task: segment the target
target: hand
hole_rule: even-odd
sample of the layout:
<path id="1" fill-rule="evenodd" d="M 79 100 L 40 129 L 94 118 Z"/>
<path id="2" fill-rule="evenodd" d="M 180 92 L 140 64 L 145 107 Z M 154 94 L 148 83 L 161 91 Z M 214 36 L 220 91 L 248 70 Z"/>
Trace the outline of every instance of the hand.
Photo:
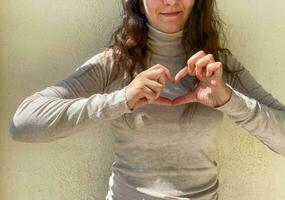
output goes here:
<path id="1" fill-rule="evenodd" d="M 188 75 L 195 76 L 200 80 L 200 82 L 193 92 L 187 94 L 176 98 L 172 101 L 172 105 L 179 105 L 194 102 L 198 102 L 211 107 L 217 107 L 223 105 L 230 99 L 231 95 L 231 88 L 227 87 L 222 78 L 223 66 L 221 62 L 215 62 L 214 58 L 212 54 L 208 54 L 206 55 L 204 51 L 200 51 L 192 56 L 187 62 L 187 66 L 178 72 L 175 77 L 175 83 L 179 82 L 182 78 Z"/>
<path id="2" fill-rule="evenodd" d="M 154 104 L 167 105 L 171 106 L 172 104 L 171 100 L 160 96 L 160 92 L 165 86 L 165 84 L 166 78 L 173 82 L 174 82 L 174 79 L 167 68 L 163 66 L 158 64 L 138 74 L 131 83 L 127 86 L 125 96 L 126 94 L 127 103 L 130 109 L 135 109 L 144 105 L 149 104 Z"/>

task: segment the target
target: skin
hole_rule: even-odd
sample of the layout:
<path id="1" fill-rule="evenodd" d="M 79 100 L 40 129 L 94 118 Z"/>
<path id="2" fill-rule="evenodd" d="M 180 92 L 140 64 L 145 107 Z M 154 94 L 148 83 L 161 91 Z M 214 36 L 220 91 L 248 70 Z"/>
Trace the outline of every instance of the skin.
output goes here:
<path id="1" fill-rule="evenodd" d="M 143 7 L 144 7 L 143 11 L 146 16 L 149 23 L 155 28 L 163 32 L 168 33 L 174 33 L 179 31 L 182 30 L 191 12 L 193 6 L 195 2 L 194 0 L 143 0 Z"/>
<path id="2" fill-rule="evenodd" d="M 174 76 L 169 71 L 166 66 L 156 65 L 138 74 L 132 82 L 126 87 L 126 97 L 127 103 L 130 109 L 134 109 L 149 104 L 155 104 L 173 106 L 196 102 L 212 107 L 218 107 L 224 105 L 231 98 L 232 91 L 225 83 L 222 78 L 223 66 L 221 62 L 216 62 L 212 54 L 207 54 L 203 51 L 199 51 L 188 59 L 186 66 L 182 69 Z M 155 28 L 166 33 L 174 33 L 182 30 L 192 10 L 195 0 L 143 0 L 143 10 L 150 24 Z M 189 75 L 195 76 L 201 81 L 194 91 L 182 96 L 176 98 L 172 100 L 160 96 L 160 92 L 165 86 L 165 81 L 167 79 L 174 83 L 178 83 L 182 78 Z"/>
<path id="3" fill-rule="evenodd" d="M 195 55 L 191 56 L 187 62 L 187 66 L 185 67 L 176 74 L 174 83 L 179 82 L 183 77 L 188 75 L 195 76 L 200 80 L 200 82 L 196 89 L 192 92 L 180 97 L 175 98 L 171 103 L 171 105 L 179 105 L 187 103 L 196 102 L 201 103 L 210 107 L 218 107 L 223 105 L 228 102 L 232 94 L 232 90 L 227 86 L 223 80 L 222 76 L 223 70 L 223 66 L 221 62 L 215 62 L 214 58 L 212 54 L 207 54 L 203 51 L 198 51 Z"/>

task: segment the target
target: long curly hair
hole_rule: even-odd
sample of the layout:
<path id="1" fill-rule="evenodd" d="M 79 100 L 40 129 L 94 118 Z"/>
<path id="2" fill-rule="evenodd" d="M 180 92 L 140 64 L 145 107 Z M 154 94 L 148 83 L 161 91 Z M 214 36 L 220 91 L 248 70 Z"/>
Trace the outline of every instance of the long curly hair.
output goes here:
<path id="1" fill-rule="evenodd" d="M 107 48 L 113 50 L 114 67 L 111 80 L 115 80 L 119 74 L 126 72 L 128 77 L 128 84 L 132 81 L 139 72 L 146 70 L 145 60 L 147 49 L 147 36 L 148 30 L 147 23 L 147 19 L 143 11 L 143 4 L 142 0 L 122 0 L 123 10 L 123 19 L 122 23 L 114 33 L 112 36 L 112 42 Z M 224 24 L 217 13 L 216 0 L 196 0 L 188 20 L 187 21 L 184 28 L 182 44 L 188 58 L 194 50 L 194 52 L 202 50 L 206 53 L 211 53 L 216 61 L 220 61 L 218 52 L 225 51 L 230 54 L 230 51 L 223 46 L 226 44 L 226 38 L 224 32 Z M 193 116 L 197 107 L 197 103 L 188 103 L 186 106 L 181 116 L 181 120 L 190 122 L 189 118 Z M 239 79 L 235 74 L 241 71 L 231 71 L 224 63 L 223 68 L 224 73 L 229 73 Z M 195 78 L 192 87 L 188 89 L 192 92 L 199 83 L 199 79 Z"/>

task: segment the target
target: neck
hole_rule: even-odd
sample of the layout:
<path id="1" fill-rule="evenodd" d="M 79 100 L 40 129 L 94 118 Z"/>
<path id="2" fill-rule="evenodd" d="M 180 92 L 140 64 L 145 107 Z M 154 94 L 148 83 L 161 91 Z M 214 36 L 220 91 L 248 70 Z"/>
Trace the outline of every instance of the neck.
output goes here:
<path id="1" fill-rule="evenodd" d="M 158 30 L 149 24 L 147 24 L 149 30 L 148 33 L 148 39 L 147 44 L 148 50 L 155 54 L 163 56 L 174 57 L 185 55 L 185 51 L 183 46 L 182 44 L 183 34 L 183 30 L 175 33 L 165 33 Z"/>

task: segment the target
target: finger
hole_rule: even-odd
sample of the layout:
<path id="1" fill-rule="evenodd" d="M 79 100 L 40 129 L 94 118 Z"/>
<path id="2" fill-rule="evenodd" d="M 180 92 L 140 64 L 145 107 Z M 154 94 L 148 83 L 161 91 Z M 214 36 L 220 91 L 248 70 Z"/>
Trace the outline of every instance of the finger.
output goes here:
<path id="1" fill-rule="evenodd" d="M 144 75 L 149 79 L 154 80 L 160 80 L 161 77 L 166 77 L 167 75 L 164 70 L 165 69 L 159 68 L 156 69 L 148 72 L 146 72 L 148 73 Z M 167 78 L 169 79 L 168 76 Z M 173 77 L 172 79 L 174 79 Z"/>
<path id="2" fill-rule="evenodd" d="M 147 79 L 145 83 L 145 86 L 150 89 L 156 94 L 155 99 L 159 97 L 160 95 L 160 93 L 164 86 L 160 83 L 156 81 L 148 79 Z"/>
<path id="3" fill-rule="evenodd" d="M 192 56 L 191 56 L 187 62 L 188 70 L 188 74 L 192 74 L 193 76 L 196 62 L 206 55 L 204 51 L 200 51 L 198 52 Z"/>
<path id="4" fill-rule="evenodd" d="M 163 74 L 163 69 L 159 68 L 155 68 L 149 71 L 146 71 L 145 73 L 145 77 L 149 79 L 155 80 L 160 79 L 158 78 L 162 75 L 160 74 Z"/>
<path id="5" fill-rule="evenodd" d="M 188 69 L 189 68 L 185 67 L 179 71 L 176 75 L 174 79 L 175 79 L 175 83 L 179 82 L 182 78 L 188 75 Z"/>
<path id="6" fill-rule="evenodd" d="M 169 80 L 172 82 L 175 82 L 174 78 L 171 74 L 169 70 L 169 68 L 168 70 L 165 66 L 163 69 L 164 69 L 164 72 L 166 76 L 168 79 Z"/>
<path id="7" fill-rule="evenodd" d="M 153 66 L 150 71 L 145 74 L 151 79 L 157 79 L 163 74 L 165 74 L 168 79 L 172 82 L 174 82 L 174 79 L 170 72 L 168 68 L 167 68 L 162 65 L 158 64 L 154 66 Z"/>
<path id="8" fill-rule="evenodd" d="M 172 101 L 169 99 L 165 97 L 160 97 L 162 96 L 158 97 L 154 102 L 153 100 L 152 104 L 155 104 L 168 106 L 172 106 Z"/>
<path id="9" fill-rule="evenodd" d="M 163 89 L 166 85 L 166 79 L 165 81 L 166 78 L 164 74 L 163 76 L 161 76 L 158 80 L 159 83 L 161 84 L 163 88 L 160 88 Z M 160 95 L 161 90 L 158 92 L 157 91 L 157 95 L 156 97 L 157 99 Z"/>
<path id="10" fill-rule="evenodd" d="M 164 88 L 166 84 L 165 85 L 166 81 L 166 77 L 167 76 L 163 75 L 159 77 L 158 81 Z"/>
<path id="11" fill-rule="evenodd" d="M 169 99 L 164 97 L 160 97 L 158 98 L 154 101 L 150 103 L 152 104 L 161 105 L 168 106 L 172 106 L 172 101 Z M 136 103 L 134 106 L 134 109 L 136 109 L 145 105 L 149 104 L 148 100 L 146 99 L 148 98 L 143 98 L 141 99 L 137 102 Z"/>
<path id="12" fill-rule="evenodd" d="M 202 70 L 205 67 L 209 64 L 215 62 L 214 57 L 212 54 L 209 54 L 201 58 L 196 62 L 195 67 L 195 72 L 196 76 L 201 78 L 203 77 Z"/>
<path id="13" fill-rule="evenodd" d="M 160 92 L 160 91 L 164 86 L 160 83 L 154 80 L 146 79 L 145 78 L 144 85 L 152 90 L 156 93 L 156 92 Z"/>
<path id="14" fill-rule="evenodd" d="M 145 86 L 144 88 L 144 92 L 143 96 L 146 98 L 148 103 L 150 103 L 154 101 L 155 100 L 156 100 L 157 95 L 154 91 L 149 88 Z"/>
<path id="15" fill-rule="evenodd" d="M 216 62 L 212 63 L 208 65 L 207 64 L 207 68 L 206 77 L 211 77 L 213 74 L 213 76 L 218 78 L 222 77 L 223 70 L 223 66 L 221 62 Z"/>

